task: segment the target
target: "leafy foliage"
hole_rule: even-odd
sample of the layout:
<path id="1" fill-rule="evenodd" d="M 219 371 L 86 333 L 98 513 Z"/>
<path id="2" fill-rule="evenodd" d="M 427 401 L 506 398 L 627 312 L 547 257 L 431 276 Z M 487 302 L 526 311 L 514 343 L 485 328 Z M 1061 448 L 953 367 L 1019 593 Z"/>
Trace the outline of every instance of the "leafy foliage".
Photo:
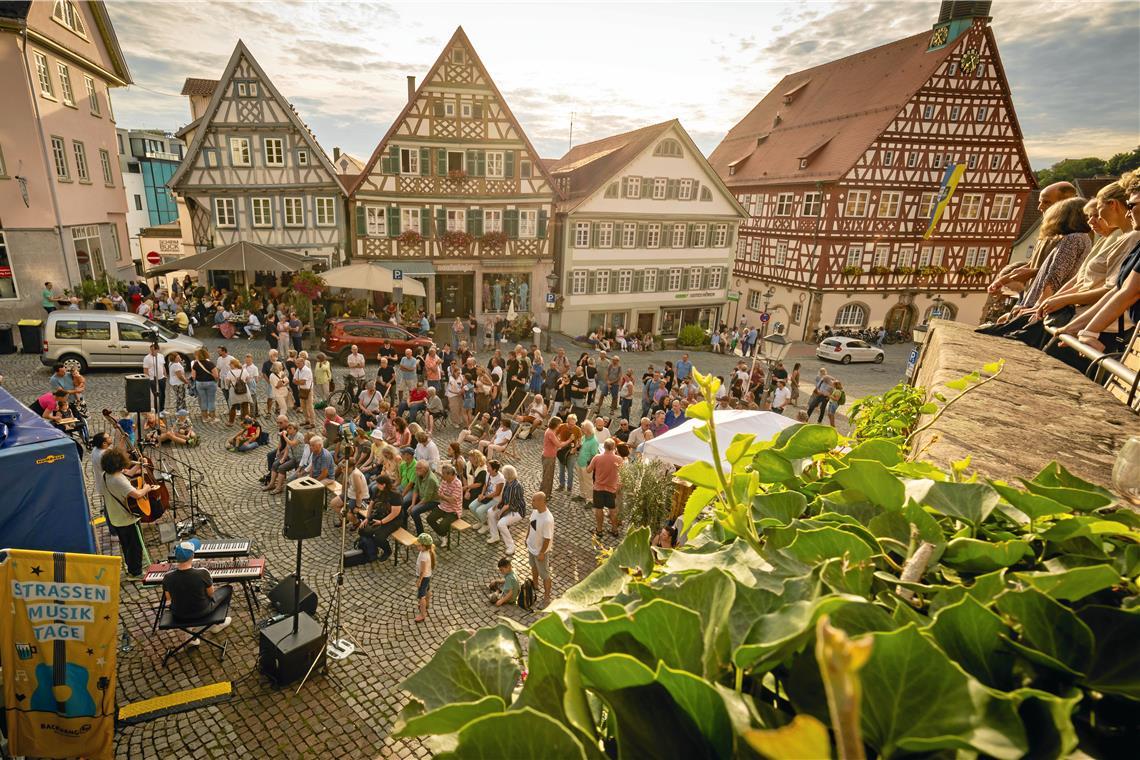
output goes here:
<path id="1" fill-rule="evenodd" d="M 696 404 L 691 416 L 705 421 L 713 458 L 677 472 L 695 485 L 685 524 L 702 515 L 683 550 L 651 550 L 647 528 L 633 529 L 606 560 L 526 629 L 515 624 L 452 634 L 427 665 L 402 685 L 413 697 L 400 719 L 400 735 L 437 736 L 455 757 L 563 756 L 588 758 L 667 757 L 827 757 L 838 746 L 847 758 L 865 752 L 883 757 L 981 755 L 999 758 L 1126 755 L 1133 752 L 1140 692 L 1140 590 L 1140 517 L 1118 506 L 1109 493 L 1054 464 L 1017 484 L 979 481 L 960 463 L 948 471 L 904 458 L 902 434 L 884 421 L 873 423 L 889 437 L 874 437 L 868 420 L 860 438 L 841 441 L 832 427 L 799 424 L 766 441 L 738 435 L 725 450 L 726 469 L 709 407 Z M 925 403 L 919 390 L 897 388 L 864 412 L 868 419 L 886 414 L 887 396 L 917 413 Z M 717 380 L 696 374 L 707 400 L 717 391 Z M 511 635 L 527 637 L 524 648 Z"/>
<path id="2" fill-rule="evenodd" d="M 1104 175 L 1116 176 L 1128 171 L 1140 168 L 1140 146 L 1130 151 L 1118 153 L 1107 159 L 1091 157 L 1076 159 L 1065 159 L 1037 172 L 1037 180 L 1041 187 L 1060 181 L 1072 181 L 1076 179 Z"/>
<path id="3" fill-rule="evenodd" d="M 622 513 L 631 525 L 655 530 L 663 523 L 669 512 L 673 488 L 671 467 L 661 461 L 641 459 L 621 467 L 620 475 L 622 498 Z"/>
<path id="4" fill-rule="evenodd" d="M 696 324 L 687 324 L 682 326 L 678 334 L 678 345 L 697 347 L 704 345 L 709 342 L 709 337 L 705 334 L 705 330 Z"/>

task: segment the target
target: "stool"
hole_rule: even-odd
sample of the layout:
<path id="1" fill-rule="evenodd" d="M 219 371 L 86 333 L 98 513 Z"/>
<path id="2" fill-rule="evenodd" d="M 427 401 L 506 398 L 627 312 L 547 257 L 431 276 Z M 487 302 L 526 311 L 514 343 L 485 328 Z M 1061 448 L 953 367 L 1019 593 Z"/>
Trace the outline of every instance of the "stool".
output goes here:
<path id="1" fill-rule="evenodd" d="M 446 547 L 449 551 L 451 547 L 452 535 L 454 534 L 457 547 L 459 545 L 462 534 L 472 528 L 471 524 L 461 518 L 458 518 L 450 524 L 448 534 Z"/>
<path id="2" fill-rule="evenodd" d="M 164 668 L 169 658 L 177 652 L 196 640 L 207 644 L 220 650 L 219 660 L 223 662 L 226 644 L 220 644 L 207 638 L 203 635 L 210 627 L 224 622 L 229 612 L 230 600 L 228 599 L 208 615 L 191 621 L 180 621 L 175 619 L 171 610 L 167 608 L 162 611 L 158 624 L 158 630 L 181 630 L 190 636 L 178 646 L 168 649 L 163 658 Z"/>
<path id="3" fill-rule="evenodd" d="M 394 540 L 404 549 L 406 560 L 410 550 L 417 542 L 416 537 L 404 528 L 400 528 L 390 534 L 389 538 Z M 399 547 L 394 547 L 393 552 L 394 566 L 398 566 Z"/>

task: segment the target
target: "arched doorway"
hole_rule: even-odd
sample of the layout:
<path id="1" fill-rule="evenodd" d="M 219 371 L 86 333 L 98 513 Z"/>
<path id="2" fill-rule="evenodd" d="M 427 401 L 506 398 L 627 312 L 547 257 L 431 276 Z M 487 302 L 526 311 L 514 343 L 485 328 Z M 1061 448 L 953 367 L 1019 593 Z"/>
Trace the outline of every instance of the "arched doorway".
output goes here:
<path id="1" fill-rule="evenodd" d="M 909 333 L 914 325 L 915 316 L 916 312 L 913 306 L 906 304 L 897 304 L 888 311 L 884 326 L 889 333 L 901 332 L 904 333 Z"/>

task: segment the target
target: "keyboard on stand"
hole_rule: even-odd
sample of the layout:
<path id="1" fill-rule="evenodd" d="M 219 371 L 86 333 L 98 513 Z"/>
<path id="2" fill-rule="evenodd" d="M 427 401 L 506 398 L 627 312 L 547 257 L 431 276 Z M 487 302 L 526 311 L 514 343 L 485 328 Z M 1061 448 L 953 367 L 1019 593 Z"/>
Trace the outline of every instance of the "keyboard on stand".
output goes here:
<path id="1" fill-rule="evenodd" d="M 241 582 L 261 579 L 264 575 L 265 560 L 261 558 L 249 558 L 245 559 L 195 559 L 192 567 L 208 570 L 214 582 Z M 143 579 L 143 585 L 160 585 L 167 573 L 175 570 L 177 566 L 172 563 L 163 562 L 153 564 L 146 569 Z"/>
<path id="2" fill-rule="evenodd" d="M 244 557 L 250 554 L 252 543 L 249 539 L 210 539 L 201 541 L 201 545 L 195 552 L 195 558 L 234 557 Z"/>

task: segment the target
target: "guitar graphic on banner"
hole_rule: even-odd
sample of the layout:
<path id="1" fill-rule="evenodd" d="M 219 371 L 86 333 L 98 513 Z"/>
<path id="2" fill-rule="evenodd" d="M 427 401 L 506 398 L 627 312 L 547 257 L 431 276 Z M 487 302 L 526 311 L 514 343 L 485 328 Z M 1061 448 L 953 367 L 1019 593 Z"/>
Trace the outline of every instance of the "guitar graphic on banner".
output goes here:
<path id="1" fill-rule="evenodd" d="M 53 712 L 66 717 L 96 717 L 96 706 L 88 687 L 90 677 L 87 668 L 74 663 L 68 663 L 66 650 L 67 640 L 58 637 L 53 643 L 52 664 L 40 663 L 35 668 L 36 687 L 30 701 L 30 708 L 36 711 Z M 55 552 L 53 556 L 53 578 L 56 583 L 64 583 L 66 579 L 66 560 L 64 552 Z M 57 620 L 55 624 L 67 624 L 66 620 Z"/>

